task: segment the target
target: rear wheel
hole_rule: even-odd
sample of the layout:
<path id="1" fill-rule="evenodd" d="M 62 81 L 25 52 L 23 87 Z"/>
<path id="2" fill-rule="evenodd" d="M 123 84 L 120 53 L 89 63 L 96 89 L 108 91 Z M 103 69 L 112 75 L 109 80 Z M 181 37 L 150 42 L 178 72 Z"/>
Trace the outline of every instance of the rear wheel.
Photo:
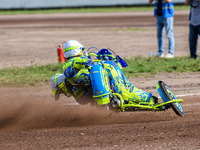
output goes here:
<path id="1" fill-rule="evenodd" d="M 163 94 L 161 95 L 162 99 L 167 99 L 168 101 L 176 99 L 175 95 L 173 93 L 167 85 L 162 81 L 158 81 L 159 86 Z M 179 102 L 174 102 L 169 104 L 176 114 L 180 116 L 184 116 L 184 111 Z"/>

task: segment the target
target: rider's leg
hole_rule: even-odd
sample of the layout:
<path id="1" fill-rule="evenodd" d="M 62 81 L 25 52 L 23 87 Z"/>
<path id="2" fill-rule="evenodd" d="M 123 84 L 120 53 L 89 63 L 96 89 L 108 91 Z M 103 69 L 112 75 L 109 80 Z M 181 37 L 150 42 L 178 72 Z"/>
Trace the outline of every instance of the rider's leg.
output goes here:
<path id="1" fill-rule="evenodd" d="M 70 91 L 66 86 L 65 81 L 66 79 L 64 75 L 62 74 L 58 74 L 54 75 L 51 79 L 51 89 L 55 100 L 58 100 L 59 99 L 59 95 L 61 94 L 65 94 L 67 96 L 72 95 L 72 91 L 71 93 Z"/>
<path id="2" fill-rule="evenodd" d="M 124 100 L 132 99 L 140 101 L 147 102 L 154 101 L 153 97 L 152 99 L 152 94 L 144 91 L 133 86 L 128 80 L 125 76 L 123 72 L 122 72 L 120 68 L 111 66 L 109 67 L 107 67 L 110 77 L 111 81 L 111 85 L 112 83 L 114 87 L 113 89 L 115 93 L 117 93 L 121 94 Z"/>
<path id="3" fill-rule="evenodd" d="M 152 96 L 152 94 L 144 91 L 138 88 L 137 88 L 131 84 L 125 76 L 122 71 L 121 71 L 117 73 L 116 69 L 115 69 L 113 70 L 112 71 L 112 79 L 113 77 L 116 82 L 117 80 L 116 84 L 117 82 L 116 86 L 117 84 L 118 89 L 121 89 L 118 91 L 121 91 L 121 95 L 122 95 L 124 100 L 128 100 L 130 98 L 141 101 L 145 101 L 149 102 Z M 115 75 L 116 74 L 118 75 Z"/>
<path id="4" fill-rule="evenodd" d="M 86 89 L 82 88 L 84 87 L 74 86 L 73 89 L 73 97 L 75 98 L 76 102 L 82 105 L 90 103 L 91 103 L 95 102 L 93 100 L 93 95 L 92 90 L 89 89 L 89 87 Z"/>
<path id="5" fill-rule="evenodd" d="M 129 98 L 136 100 L 145 102 L 149 102 L 151 100 L 152 94 L 144 91 L 140 89 L 135 87 L 131 84 L 132 85 L 128 84 L 131 86 L 127 87 L 124 86 L 122 90 L 122 95 L 124 99 L 131 99 Z"/>

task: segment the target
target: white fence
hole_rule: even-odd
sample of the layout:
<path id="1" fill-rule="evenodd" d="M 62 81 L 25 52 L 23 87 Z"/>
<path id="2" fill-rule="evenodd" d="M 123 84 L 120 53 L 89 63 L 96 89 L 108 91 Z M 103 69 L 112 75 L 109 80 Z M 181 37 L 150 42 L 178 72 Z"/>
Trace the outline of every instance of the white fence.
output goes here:
<path id="1" fill-rule="evenodd" d="M 52 8 L 77 7 L 98 6 L 109 6 L 128 5 L 147 5 L 149 0 L 0 0 L 0 9 L 28 9 L 47 8 Z M 180 3 L 180 4 L 184 3 L 185 0 L 174 0 L 173 2 L 176 4 Z"/>

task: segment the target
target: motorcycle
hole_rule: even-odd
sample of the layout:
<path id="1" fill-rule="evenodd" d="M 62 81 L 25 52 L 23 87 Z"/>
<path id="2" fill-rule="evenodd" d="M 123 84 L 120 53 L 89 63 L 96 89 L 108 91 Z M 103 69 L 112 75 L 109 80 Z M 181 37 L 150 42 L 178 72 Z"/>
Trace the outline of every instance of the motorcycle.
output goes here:
<path id="1" fill-rule="evenodd" d="M 130 84 L 128 80 L 123 73 L 122 68 L 128 66 L 126 62 L 120 56 L 115 54 L 115 52 L 110 49 L 103 49 L 99 50 L 95 47 L 90 47 L 87 51 L 89 59 L 92 59 L 92 64 L 90 67 L 81 69 L 80 71 L 71 78 L 67 78 L 67 83 L 71 85 L 72 93 L 76 93 L 77 88 L 81 89 L 88 94 L 85 99 L 91 99 L 90 103 L 97 105 L 101 105 L 106 106 L 109 110 L 113 110 L 119 112 L 134 111 L 143 110 L 160 111 L 164 111 L 170 108 L 172 108 L 176 114 L 180 116 L 184 116 L 184 111 L 180 104 L 184 100 L 175 98 L 176 97 L 167 85 L 162 81 L 158 81 L 156 85 L 157 90 L 163 102 L 161 103 L 158 102 L 158 98 L 154 96 L 150 93 L 145 92 L 137 88 Z M 74 95 L 72 94 L 75 99 L 79 99 Z M 91 51 L 91 49 L 95 49 L 95 51 Z"/>

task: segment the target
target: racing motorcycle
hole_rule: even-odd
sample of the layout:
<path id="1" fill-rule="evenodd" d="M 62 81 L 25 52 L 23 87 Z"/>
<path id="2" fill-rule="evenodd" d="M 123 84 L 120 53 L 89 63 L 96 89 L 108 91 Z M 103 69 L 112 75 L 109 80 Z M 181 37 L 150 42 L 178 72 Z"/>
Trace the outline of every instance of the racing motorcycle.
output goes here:
<path id="1" fill-rule="evenodd" d="M 126 62 L 118 55 L 116 55 L 114 51 L 110 49 L 103 49 L 99 50 L 98 48 L 94 47 L 90 47 L 87 51 L 89 59 L 92 59 L 92 65 L 88 68 L 83 68 L 76 74 L 71 78 L 67 78 L 67 82 L 71 84 L 73 88 L 71 88 L 74 93 L 77 92 L 73 89 L 80 88 L 83 90 L 88 92 L 92 99 L 91 103 L 98 105 L 105 105 L 110 110 L 121 112 L 143 110 L 160 111 L 164 111 L 170 108 L 172 108 L 176 114 L 180 116 L 184 116 L 184 111 L 180 104 L 184 100 L 178 99 L 176 97 L 167 85 L 162 81 L 158 81 L 156 85 L 157 90 L 163 102 L 161 103 L 158 102 L 158 98 L 148 93 L 136 88 L 136 94 L 138 92 L 140 93 L 135 96 L 131 95 L 130 92 L 125 91 L 131 91 L 131 87 L 129 83 L 122 70 L 122 68 L 128 66 Z M 125 90 L 121 90 L 124 85 L 126 86 Z M 75 99 L 77 97 L 72 94 Z M 93 49 L 96 51 L 90 51 Z M 146 99 L 145 101 L 140 99 Z"/>

